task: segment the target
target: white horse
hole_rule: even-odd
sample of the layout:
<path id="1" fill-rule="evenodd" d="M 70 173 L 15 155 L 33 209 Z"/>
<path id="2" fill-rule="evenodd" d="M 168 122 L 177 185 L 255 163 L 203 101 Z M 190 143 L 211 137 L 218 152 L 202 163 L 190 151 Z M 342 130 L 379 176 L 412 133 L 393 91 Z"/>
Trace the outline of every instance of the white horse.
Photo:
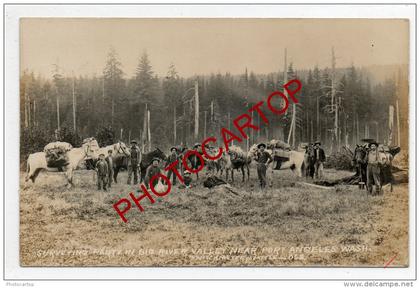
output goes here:
<path id="1" fill-rule="evenodd" d="M 127 148 L 126 144 L 120 141 L 119 142 L 114 144 L 110 145 L 97 149 L 92 157 L 92 158 L 96 160 L 99 156 L 101 154 L 108 155 L 108 151 L 112 150 L 112 157 L 115 158 L 122 155 L 129 156 L 130 156 L 130 152 L 128 146 Z"/>
<path id="2" fill-rule="evenodd" d="M 275 167 L 278 168 L 276 158 L 275 160 L 276 156 L 287 158 L 288 160 L 280 163 L 280 167 L 275 170 L 281 170 L 290 169 L 299 177 L 303 177 L 304 167 L 304 152 L 291 150 L 292 151 L 286 151 L 282 152 L 282 155 L 279 155 L 271 149 L 266 149 L 266 151 L 270 153 L 274 160 L 270 165 L 271 171 L 273 173 Z M 248 157 L 254 158 L 258 150 L 257 145 L 258 144 L 254 144 L 250 149 L 248 153 Z"/>
<path id="3" fill-rule="evenodd" d="M 67 188 L 71 188 L 73 184 L 72 182 L 73 178 L 73 172 L 77 167 L 82 160 L 95 154 L 95 152 L 99 147 L 97 141 L 93 138 L 88 138 L 83 141 L 82 147 L 76 148 L 71 149 L 67 154 L 69 160 L 69 164 L 63 167 L 62 170 L 65 174 L 67 182 Z M 47 166 L 46 156 L 45 152 L 39 152 L 30 154 L 27 160 L 27 174 L 25 178 L 26 183 L 30 179 L 34 183 L 37 177 L 41 171 L 45 170 L 51 172 L 59 172 L 59 168 L 52 168 Z"/>

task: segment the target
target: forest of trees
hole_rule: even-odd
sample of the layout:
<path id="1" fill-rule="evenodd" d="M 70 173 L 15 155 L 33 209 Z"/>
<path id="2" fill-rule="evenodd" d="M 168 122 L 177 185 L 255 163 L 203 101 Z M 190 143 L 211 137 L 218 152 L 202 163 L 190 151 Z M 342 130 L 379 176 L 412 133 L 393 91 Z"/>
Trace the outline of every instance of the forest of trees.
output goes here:
<path id="1" fill-rule="evenodd" d="M 353 146 L 363 138 L 374 138 L 381 142 L 388 141 L 389 133 L 389 105 L 396 106 L 396 98 L 400 99 L 398 110 L 400 117 L 400 130 L 408 129 L 408 83 L 404 71 L 379 83 L 373 84 L 368 73 L 357 67 L 340 68 L 333 70 L 329 67 L 295 71 L 292 63 L 288 64 L 287 76 L 281 71 L 263 75 L 253 73 L 245 68 L 242 75 L 221 74 L 199 75 L 188 78 L 181 77 L 173 64 L 169 65 L 167 75 L 161 78 L 156 75 L 146 53 L 139 58 L 135 76 L 130 78 L 125 74 L 116 50 L 110 49 L 101 77 L 64 76 L 57 64 L 50 78 L 39 76 L 30 71 L 22 71 L 20 82 L 21 157 L 40 150 L 50 141 L 61 140 L 78 146 L 83 138 L 95 136 L 101 146 L 121 140 L 127 142 L 133 138 L 141 142 L 146 150 L 156 146 L 166 150 L 170 145 L 199 143 L 206 136 L 216 135 L 221 127 L 231 128 L 231 121 L 258 101 L 265 100 L 270 93 L 277 90 L 283 91 L 283 81 L 298 78 L 304 86 L 298 96 L 300 102 L 296 107 L 296 123 L 294 137 L 295 146 L 302 142 L 321 141 L 328 152 L 344 145 Z M 274 138 L 288 141 L 293 109 L 289 109 L 288 113 L 280 117 L 267 113 L 271 124 L 251 134 L 248 145 L 262 141 L 268 141 Z M 195 84 L 198 83 L 199 107 L 199 137 L 194 137 Z M 402 146 L 408 144 L 403 136 L 400 141 Z M 258 115 L 254 115 L 255 122 L 259 124 Z M 398 140 L 395 135 L 392 141 L 396 144 Z M 334 141 L 334 132 L 339 136 Z M 333 107 L 338 107 L 337 115 Z M 247 143 L 240 143 L 244 148 Z"/>

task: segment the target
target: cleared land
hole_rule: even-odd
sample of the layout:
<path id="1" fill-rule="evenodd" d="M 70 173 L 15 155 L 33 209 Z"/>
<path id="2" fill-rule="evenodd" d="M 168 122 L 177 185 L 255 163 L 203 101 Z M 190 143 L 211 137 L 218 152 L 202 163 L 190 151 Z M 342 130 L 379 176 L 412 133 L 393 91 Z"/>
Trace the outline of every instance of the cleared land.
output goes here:
<path id="1" fill-rule="evenodd" d="M 75 188 L 66 190 L 64 176 L 59 174 L 41 173 L 36 184 L 24 189 L 24 173 L 21 174 L 20 209 L 20 263 L 24 266 L 250 266 L 326 265 L 331 266 L 382 266 L 395 256 L 390 266 L 404 266 L 408 264 L 408 184 L 395 185 L 393 193 L 385 186 L 383 196 L 373 197 L 367 195 L 365 190 L 359 190 L 357 186 L 339 186 L 329 189 L 306 187 L 297 183 L 304 181 L 289 171 L 275 171 L 273 185 L 264 192 L 257 192 L 256 170 L 252 168 L 250 181 L 245 183 L 237 181 L 234 186 L 239 195 L 229 193 L 225 188 L 207 189 L 200 184 L 189 190 L 175 189 L 167 196 L 150 205 L 145 201 L 145 212 L 140 212 L 134 205 L 127 215 L 128 223 L 123 223 L 111 205 L 121 197 L 127 197 L 131 187 L 124 184 L 127 178 L 126 172 L 119 175 L 119 183 L 114 185 L 109 192 L 97 191 L 92 171 L 77 171 L 74 178 Z M 326 178 L 334 178 L 348 176 L 350 172 L 326 170 Z M 241 180 L 240 174 L 236 173 L 236 180 Z"/>

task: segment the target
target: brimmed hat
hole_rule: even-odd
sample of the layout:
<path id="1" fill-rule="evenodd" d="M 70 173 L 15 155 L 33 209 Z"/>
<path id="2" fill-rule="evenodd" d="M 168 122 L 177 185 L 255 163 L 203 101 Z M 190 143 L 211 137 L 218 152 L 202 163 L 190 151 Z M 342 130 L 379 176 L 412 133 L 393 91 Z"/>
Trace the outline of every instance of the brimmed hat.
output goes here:
<path id="1" fill-rule="evenodd" d="M 100 154 L 98 155 L 100 156 L 106 156 L 102 153 Z"/>
<path id="2" fill-rule="evenodd" d="M 314 145 L 318 144 L 321 145 L 321 142 L 320 141 L 316 141 L 315 140 Z"/>
<path id="3" fill-rule="evenodd" d="M 194 148 L 201 146 L 201 144 L 199 143 L 195 143 L 193 147 Z"/>
<path id="4" fill-rule="evenodd" d="M 191 172 L 186 170 L 182 173 L 185 175 L 186 174 L 191 174 Z"/>
<path id="5" fill-rule="evenodd" d="M 262 146 L 265 148 L 268 146 L 264 143 L 259 143 L 257 146 L 257 148 L 260 148 Z"/>
<path id="6" fill-rule="evenodd" d="M 175 148 L 175 151 L 178 151 L 177 147 L 173 146 L 170 148 L 171 153 L 173 149 L 174 150 Z"/>
<path id="7" fill-rule="evenodd" d="M 113 150 L 111 148 L 110 150 L 109 148 L 108 153 L 111 152 L 112 154 Z"/>
<path id="8" fill-rule="evenodd" d="M 161 160 L 162 159 L 156 157 L 152 159 L 152 162 L 156 161 L 160 162 Z"/>
<path id="9" fill-rule="evenodd" d="M 371 145 L 375 145 L 377 147 L 380 145 L 375 141 L 373 141 L 369 143 L 369 148 Z"/>
<path id="10" fill-rule="evenodd" d="M 132 141 L 130 143 L 134 144 L 132 143 L 137 144 L 137 141 L 135 140 L 130 140 Z"/>

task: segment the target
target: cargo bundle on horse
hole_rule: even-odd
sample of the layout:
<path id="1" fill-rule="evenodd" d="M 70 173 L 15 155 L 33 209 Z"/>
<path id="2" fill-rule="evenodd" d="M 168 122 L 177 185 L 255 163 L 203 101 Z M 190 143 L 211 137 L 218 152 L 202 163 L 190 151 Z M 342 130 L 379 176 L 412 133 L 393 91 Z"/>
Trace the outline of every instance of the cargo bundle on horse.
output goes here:
<path id="1" fill-rule="evenodd" d="M 82 147 L 78 148 L 73 148 L 65 153 L 67 154 L 61 159 L 66 159 L 65 161 L 58 158 L 60 162 L 66 165 L 58 167 L 52 167 L 48 166 L 48 159 L 52 159 L 51 156 L 47 156 L 47 152 L 39 152 L 30 154 L 27 160 L 27 174 L 24 181 L 32 180 L 34 182 L 39 174 L 42 170 L 46 170 L 52 172 L 64 172 L 67 180 L 67 187 L 70 188 L 73 184 L 72 180 L 73 178 L 73 171 L 76 169 L 80 162 L 89 157 L 92 157 L 95 153 L 99 146 L 97 142 L 94 138 L 88 138 L 83 141 Z M 53 147 L 54 145 L 47 146 L 47 148 Z M 68 145 L 64 145 L 64 147 L 68 147 Z"/>
<path id="2" fill-rule="evenodd" d="M 69 151 L 74 148 L 72 147 L 71 143 L 57 141 L 58 142 L 52 142 L 46 145 L 44 148 L 45 155 L 47 163 L 47 167 L 52 168 L 56 168 L 61 171 L 63 167 L 68 165 L 69 163 L 69 159 L 67 153 Z"/>

